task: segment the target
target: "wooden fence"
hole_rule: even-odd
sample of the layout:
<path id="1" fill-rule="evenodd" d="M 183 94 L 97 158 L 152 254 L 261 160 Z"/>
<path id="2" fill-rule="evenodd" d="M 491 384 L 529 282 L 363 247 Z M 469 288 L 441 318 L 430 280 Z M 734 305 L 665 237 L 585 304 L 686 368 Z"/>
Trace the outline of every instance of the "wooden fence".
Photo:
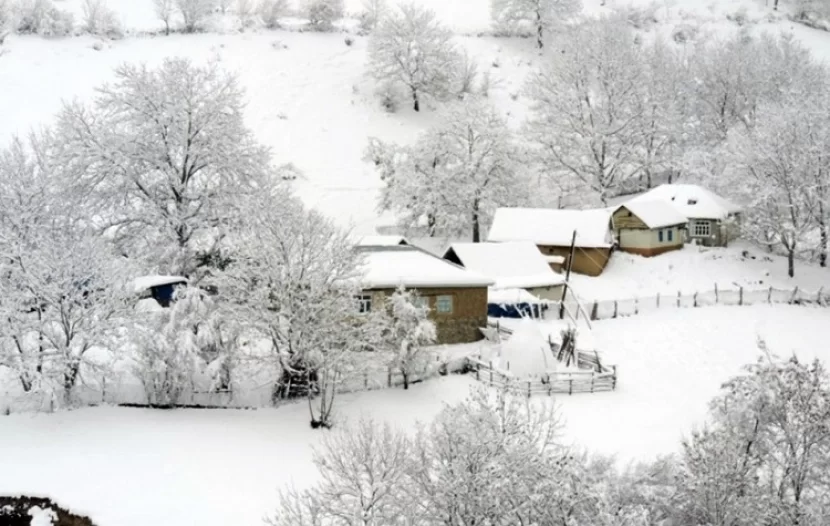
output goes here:
<path id="1" fill-rule="evenodd" d="M 528 396 L 562 394 L 591 393 L 615 390 L 617 381 L 616 367 L 612 366 L 609 372 L 599 372 L 587 369 L 578 371 L 547 373 L 538 377 L 525 380 L 517 378 L 494 367 L 492 362 L 484 362 L 474 358 L 467 358 L 470 367 L 474 372 L 476 379 L 498 388 L 504 388 L 514 393 Z"/>
<path id="2" fill-rule="evenodd" d="M 792 289 L 764 288 L 719 288 L 716 284 L 713 289 L 691 293 L 661 294 L 614 300 L 598 300 L 591 302 L 583 302 L 584 310 L 577 307 L 575 300 L 566 301 L 566 312 L 585 312 L 589 320 L 603 320 L 636 315 L 660 309 L 675 308 L 692 308 L 716 305 L 743 306 L 766 304 L 777 304 L 830 306 L 830 293 L 824 293 L 823 288 L 813 292 L 796 287 Z M 560 309 L 550 308 L 545 312 L 549 315 L 561 320 Z"/>

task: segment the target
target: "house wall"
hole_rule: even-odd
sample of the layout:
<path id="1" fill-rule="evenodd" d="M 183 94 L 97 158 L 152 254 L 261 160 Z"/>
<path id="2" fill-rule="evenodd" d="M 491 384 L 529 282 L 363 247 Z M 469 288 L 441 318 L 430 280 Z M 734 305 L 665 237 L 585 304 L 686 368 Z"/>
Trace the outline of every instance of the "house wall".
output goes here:
<path id="1" fill-rule="evenodd" d="M 430 310 L 429 317 L 436 323 L 437 344 L 450 344 L 474 342 L 483 338 L 480 329 L 487 326 L 487 287 L 480 288 L 413 288 L 420 296 L 426 299 Z M 383 308 L 385 297 L 393 295 L 396 289 L 380 289 L 370 291 L 372 295 L 372 310 Z M 449 295 L 453 297 L 453 313 L 438 313 L 436 309 L 437 296 Z"/>
<path id="2" fill-rule="evenodd" d="M 673 226 L 660 229 L 649 230 L 633 229 L 621 229 L 618 233 L 620 250 L 645 256 L 653 256 L 674 250 L 681 249 L 684 243 L 684 234 L 683 229 L 679 226 Z M 663 242 L 660 241 L 659 231 L 663 231 Z M 668 232 L 671 232 L 672 241 L 668 241 Z"/>
<path id="3" fill-rule="evenodd" d="M 562 298 L 564 290 L 564 285 L 554 285 L 556 286 L 538 287 L 533 287 L 524 289 L 540 299 L 552 301 L 558 301 Z"/>
<path id="4" fill-rule="evenodd" d="M 571 271 L 591 276 L 597 276 L 602 273 L 610 257 L 611 252 L 610 248 L 584 248 L 576 247 L 574 255 L 574 259 Z M 544 255 L 556 255 L 566 257 L 565 262 L 562 266 L 563 269 L 567 269 L 570 252 L 570 247 L 560 246 L 550 246 L 540 245 L 539 248 Z"/>
<path id="5" fill-rule="evenodd" d="M 612 224 L 615 230 L 628 229 L 648 229 L 648 227 L 639 217 L 635 215 L 623 206 L 618 209 L 612 216 Z"/>
<path id="6" fill-rule="evenodd" d="M 726 226 L 720 220 L 700 219 L 690 219 L 688 226 L 688 242 L 708 247 L 723 247 L 727 245 L 729 237 Z M 696 235 L 695 230 L 695 225 L 709 223 L 710 227 L 709 229 L 710 233 L 708 236 Z"/>

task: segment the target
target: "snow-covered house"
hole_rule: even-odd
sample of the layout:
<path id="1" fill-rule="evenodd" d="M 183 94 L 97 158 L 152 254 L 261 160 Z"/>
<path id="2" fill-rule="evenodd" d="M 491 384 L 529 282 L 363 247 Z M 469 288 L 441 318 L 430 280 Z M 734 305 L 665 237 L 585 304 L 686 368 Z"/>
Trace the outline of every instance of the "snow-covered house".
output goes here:
<path id="1" fill-rule="evenodd" d="M 491 296 L 494 289 L 523 289 L 539 300 L 558 300 L 562 297 L 565 279 L 563 275 L 553 271 L 535 244 L 525 241 L 498 243 L 454 243 L 443 253 L 443 258 L 474 272 L 493 279 L 495 283 L 491 290 Z"/>
<path id="2" fill-rule="evenodd" d="M 400 286 L 417 292 L 430 309 L 430 318 L 436 323 L 437 343 L 443 344 L 472 342 L 482 338 L 480 329 L 487 325 L 487 288 L 494 284 L 494 280 L 478 274 L 415 247 L 405 245 L 387 246 L 363 246 L 357 248 L 363 256 L 361 283 L 362 292 L 359 301 L 360 312 L 368 312 L 383 307 L 386 296 L 391 295 Z"/>
<path id="3" fill-rule="evenodd" d="M 602 273 L 609 260 L 614 241 L 611 226 L 611 211 L 607 209 L 575 210 L 516 208 L 499 208 L 495 214 L 488 237 L 489 242 L 505 242 L 522 241 L 534 243 L 545 257 L 552 259 L 548 263 L 553 267 L 567 268 L 572 238 L 576 231 L 574 258 L 572 264 L 572 271 L 596 277 Z"/>
<path id="4" fill-rule="evenodd" d="M 691 184 L 662 184 L 624 203 L 625 205 L 641 202 L 659 200 L 674 206 L 687 220 L 687 229 L 686 242 L 692 242 L 706 246 L 725 246 L 738 236 L 740 214 L 741 210 L 739 206 L 703 187 Z"/>
<path id="5" fill-rule="evenodd" d="M 666 252 L 679 249 L 683 247 L 687 218 L 673 206 L 661 200 L 629 202 L 617 207 L 612 214 L 612 226 L 618 241 L 618 246 L 620 250 L 645 256 L 653 256 Z"/>
<path id="6" fill-rule="evenodd" d="M 173 299 L 176 288 L 187 284 L 187 279 L 181 276 L 168 276 L 153 275 L 136 278 L 134 281 L 134 289 L 141 299 L 154 299 L 157 303 L 163 307 L 169 306 Z"/>

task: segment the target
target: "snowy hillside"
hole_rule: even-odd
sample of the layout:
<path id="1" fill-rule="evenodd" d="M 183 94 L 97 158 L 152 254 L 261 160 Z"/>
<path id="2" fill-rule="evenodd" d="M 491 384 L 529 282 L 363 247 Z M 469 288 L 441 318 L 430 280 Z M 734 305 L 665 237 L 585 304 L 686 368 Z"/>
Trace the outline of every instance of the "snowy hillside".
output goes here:
<path id="1" fill-rule="evenodd" d="M 97 86 L 111 79 L 113 68 L 125 62 L 157 64 L 167 56 L 185 56 L 199 62 L 216 59 L 228 70 L 238 73 L 247 94 L 247 123 L 262 142 L 272 148 L 277 163 L 293 163 L 304 177 L 296 183 L 299 193 L 307 201 L 345 225 L 355 227 L 359 232 L 371 233 L 378 221 L 375 204 L 380 181 L 373 168 L 361 160 L 369 136 L 377 136 L 387 141 L 407 143 L 436 121 L 436 112 L 430 109 L 418 115 L 405 107 L 393 114 L 383 111 L 375 94 L 376 84 L 365 75 L 367 38 L 352 35 L 355 44 L 346 46 L 343 33 L 319 34 L 261 30 L 240 33 L 234 14 L 216 15 L 212 32 L 197 35 L 151 36 L 142 33 L 160 30 L 160 22 L 155 19 L 151 0 L 108 0 L 128 32 L 126 39 L 101 42 L 89 36 L 54 39 L 9 35 L 0 58 L 0 143 L 33 127 L 50 123 L 61 102 L 74 99 L 89 100 Z M 609 0 L 608 7 L 599 8 L 599 0 L 586 0 L 584 9 L 589 13 L 604 13 L 613 6 L 632 6 L 629 17 L 644 34 L 670 33 L 680 25 L 690 26 L 702 38 L 735 32 L 740 27 L 730 19 L 737 12 L 747 15 L 740 22 L 753 31 L 791 32 L 822 57 L 830 56 L 830 35 L 788 21 L 782 13 L 774 13 L 759 0 L 736 0 L 717 2 L 682 0 L 660 2 Z M 540 63 L 531 41 L 459 35 L 458 41 L 491 77 L 491 101 L 515 128 L 523 122 L 528 101 L 521 95 L 525 76 Z M 491 31 L 487 0 L 422 1 L 458 34 L 474 35 Z M 81 0 L 63 0 L 59 5 L 81 16 Z M 354 16 L 360 11 L 360 0 L 349 0 L 346 10 Z"/>

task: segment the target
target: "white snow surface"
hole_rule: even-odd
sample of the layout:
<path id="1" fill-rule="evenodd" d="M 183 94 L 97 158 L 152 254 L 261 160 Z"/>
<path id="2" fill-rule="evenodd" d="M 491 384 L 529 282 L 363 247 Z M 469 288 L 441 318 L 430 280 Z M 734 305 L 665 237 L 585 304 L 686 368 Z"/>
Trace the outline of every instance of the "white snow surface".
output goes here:
<path id="1" fill-rule="evenodd" d="M 540 299 L 526 290 L 521 288 L 500 288 L 490 287 L 488 290 L 488 303 L 493 304 L 513 305 L 522 303 L 535 304 L 541 303 Z"/>
<path id="2" fill-rule="evenodd" d="M 626 202 L 615 210 L 624 207 L 639 218 L 651 229 L 657 229 L 665 227 L 685 224 L 688 218 L 679 211 L 678 208 L 669 203 L 659 199 L 647 200 L 634 200 Z"/>
<path id="3" fill-rule="evenodd" d="M 365 289 L 376 289 L 395 288 L 399 286 L 410 288 L 445 287 L 487 287 L 493 285 L 494 281 L 488 277 L 472 272 L 415 247 L 403 246 L 365 247 L 361 251 L 363 255 L 361 286 Z"/>
<path id="4" fill-rule="evenodd" d="M 531 320 L 520 320 L 512 325 L 513 333 L 507 340 L 502 343 L 498 358 L 493 361 L 495 366 L 519 379 L 544 375 L 547 372 L 553 372 L 556 368 L 557 362 L 552 352 L 547 339 L 540 329 L 539 324 Z"/>
<path id="5" fill-rule="evenodd" d="M 561 246 L 570 246 L 574 230 L 577 232 L 575 246 L 583 248 L 611 247 L 612 238 L 610 227 L 610 211 L 606 209 L 576 210 L 529 208 L 498 208 L 495 214 L 488 238 L 492 242 L 527 241 L 538 245 Z"/>
<path id="6" fill-rule="evenodd" d="M 187 282 L 187 278 L 180 276 L 149 275 L 140 277 L 134 280 L 134 288 L 137 293 L 151 288 L 165 285 L 178 283 Z"/>
<path id="7" fill-rule="evenodd" d="M 675 207 L 678 212 L 688 219 L 709 219 L 722 220 L 727 218 L 730 214 L 740 212 L 739 206 L 701 186 L 692 184 L 662 184 L 630 200 L 623 203 L 623 205 L 636 207 L 649 202 L 660 201 Z M 654 206 L 650 203 L 645 206 Z"/>
<path id="8" fill-rule="evenodd" d="M 27 512 L 32 518 L 29 526 L 52 526 L 58 518 L 56 513 L 50 508 L 43 509 L 37 506 L 34 506 Z"/>
<path id="9" fill-rule="evenodd" d="M 535 244 L 528 242 L 489 243 L 456 243 L 451 246 L 444 255 L 446 257 L 451 249 L 466 269 L 494 279 L 496 283 L 494 288 L 525 288 L 561 285 L 565 280 L 564 276 L 553 271 Z"/>
<path id="10" fill-rule="evenodd" d="M 398 235 L 368 235 L 364 236 L 360 236 L 356 238 L 356 246 L 389 246 L 406 245 L 410 243 L 402 236 Z"/>
<path id="11" fill-rule="evenodd" d="M 786 259 L 744 242 L 736 242 L 725 248 L 709 248 L 686 245 L 681 249 L 648 258 L 619 251 L 614 252 L 604 272 L 598 278 L 572 273 L 571 282 L 576 293 L 584 302 L 596 300 L 618 300 L 649 297 L 660 295 L 676 296 L 679 290 L 683 295 L 713 291 L 716 285 L 720 289 L 736 290 L 742 286 L 748 291 L 763 291 L 772 286 L 777 289 L 792 290 L 796 287 L 815 293 L 823 287 L 825 294 L 830 292 L 830 268 L 824 268 L 800 261 L 796 261 L 794 278 L 788 278 Z M 585 304 L 587 310 L 591 305 Z"/>

